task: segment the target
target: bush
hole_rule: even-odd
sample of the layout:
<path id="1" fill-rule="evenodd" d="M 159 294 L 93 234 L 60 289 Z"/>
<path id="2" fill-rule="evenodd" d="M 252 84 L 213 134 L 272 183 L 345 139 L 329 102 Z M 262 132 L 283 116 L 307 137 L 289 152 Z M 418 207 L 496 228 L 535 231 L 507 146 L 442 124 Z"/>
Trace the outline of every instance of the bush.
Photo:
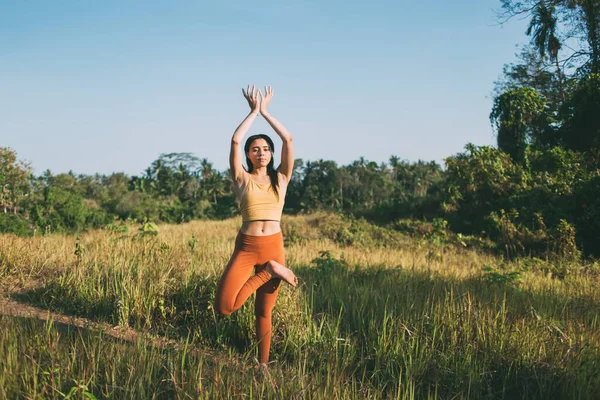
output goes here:
<path id="1" fill-rule="evenodd" d="M 129 192 L 116 202 L 115 208 L 115 212 L 119 217 L 121 219 L 126 219 L 130 218 L 142 221 L 145 219 L 159 220 L 159 214 L 160 210 L 158 202 L 148 194 L 140 192 Z"/>
<path id="2" fill-rule="evenodd" d="M 31 236 L 33 232 L 31 228 L 31 224 L 25 218 L 18 214 L 6 213 L 0 213 L 0 233 L 13 233 L 20 236 Z"/>
<path id="3" fill-rule="evenodd" d="M 578 234 L 577 241 L 580 245 L 586 254 L 600 255 L 600 175 L 595 177 L 578 185 L 574 193 L 575 217 L 575 226 Z"/>
<path id="4" fill-rule="evenodd" d="M 600 182 L 599 173 L 590 161 L 591 156 L 559 148 L 542 151 L 527 151 L 527 166 L 517 165 L 503 152 L 493 148 L 468 145 L 466 152 L 447 159 L 448 171 L 444 209 L 451 228 L 456 232 L 488 236 L 511 257 L 525 254 L 563 259 L 579 259 L 580 253 L 577 244 L 588 254 L 598 254 L 597 244 L 600 240 Z"/>

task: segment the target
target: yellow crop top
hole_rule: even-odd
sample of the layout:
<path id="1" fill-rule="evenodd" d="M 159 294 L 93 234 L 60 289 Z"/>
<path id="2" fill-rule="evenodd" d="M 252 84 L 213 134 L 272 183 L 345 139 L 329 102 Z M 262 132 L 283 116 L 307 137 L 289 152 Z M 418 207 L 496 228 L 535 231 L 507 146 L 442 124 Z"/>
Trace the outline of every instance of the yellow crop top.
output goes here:
<path id="1" fill-rule="evenodd" d="M 278 190 L 278 198 L 270 183 L 260 183 L 256 181 L 246 172 L 243 185 L 239 189 L 241 193 L 240 197 L 240 206 L 243 222 L 259 220 L 267 220 L 280 221 L 284 204 L 287 185 L 283 184 L 286 180 L 284 175 L 278 174 L 279 181 Z"/>

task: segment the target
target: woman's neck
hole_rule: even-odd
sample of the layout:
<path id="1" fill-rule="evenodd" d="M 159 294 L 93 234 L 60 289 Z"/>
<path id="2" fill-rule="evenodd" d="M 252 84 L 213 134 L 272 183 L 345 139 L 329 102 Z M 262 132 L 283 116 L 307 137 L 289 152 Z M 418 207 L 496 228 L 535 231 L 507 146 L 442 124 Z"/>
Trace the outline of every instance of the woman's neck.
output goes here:
<path id="1" fill-rule="evenodd" d="M 265 167 L 258 167 L 260 168 L 255 168 L 251 173 L 251 174 L 256 175 L 260 177 L 266 176 L 268 175 L 267 168 Z"/>

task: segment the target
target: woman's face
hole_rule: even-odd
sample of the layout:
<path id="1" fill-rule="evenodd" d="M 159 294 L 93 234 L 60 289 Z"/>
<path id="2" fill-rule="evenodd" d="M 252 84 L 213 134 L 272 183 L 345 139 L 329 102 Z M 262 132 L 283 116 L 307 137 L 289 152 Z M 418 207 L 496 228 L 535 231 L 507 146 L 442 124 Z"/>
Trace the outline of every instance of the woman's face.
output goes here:
<path id="1" fill-rule="evenodd" d="M 251 161 L 255 168 L 266 167 L 269 163 L 271 161 L 272 155 L 269 145 L 266 140 L 261 138 L 262 139 L 256 139 L 251 143 L 247 156 Z"/>

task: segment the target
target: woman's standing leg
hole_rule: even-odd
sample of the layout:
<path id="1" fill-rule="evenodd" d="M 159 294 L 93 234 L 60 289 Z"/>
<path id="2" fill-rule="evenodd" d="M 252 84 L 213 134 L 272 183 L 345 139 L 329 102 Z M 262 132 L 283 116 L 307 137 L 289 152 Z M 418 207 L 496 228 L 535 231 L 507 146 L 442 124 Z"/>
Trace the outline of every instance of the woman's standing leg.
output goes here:
<path id="1" fill-rule="evenodd" d="M 259 360 L 260 364 L 267 364 L 269 357 L 271 340 L 272 324 L 272 311 L 274 307 L 278 293 L 281 281 L 280 279 L 272 279 L 259 288 L 256 293 L 255 310 L 255 317 L 256 337 L 258 342 Z M 275 243 L 270 243 L 265 248 L 261 248 L 259 260 L 261 264 L 257 269 L 257 273 L 261 273 L 266 266 L 267 262 L 273 260 L 285 266 L 285 259 L 283 243 L 283 238 Z"/>

